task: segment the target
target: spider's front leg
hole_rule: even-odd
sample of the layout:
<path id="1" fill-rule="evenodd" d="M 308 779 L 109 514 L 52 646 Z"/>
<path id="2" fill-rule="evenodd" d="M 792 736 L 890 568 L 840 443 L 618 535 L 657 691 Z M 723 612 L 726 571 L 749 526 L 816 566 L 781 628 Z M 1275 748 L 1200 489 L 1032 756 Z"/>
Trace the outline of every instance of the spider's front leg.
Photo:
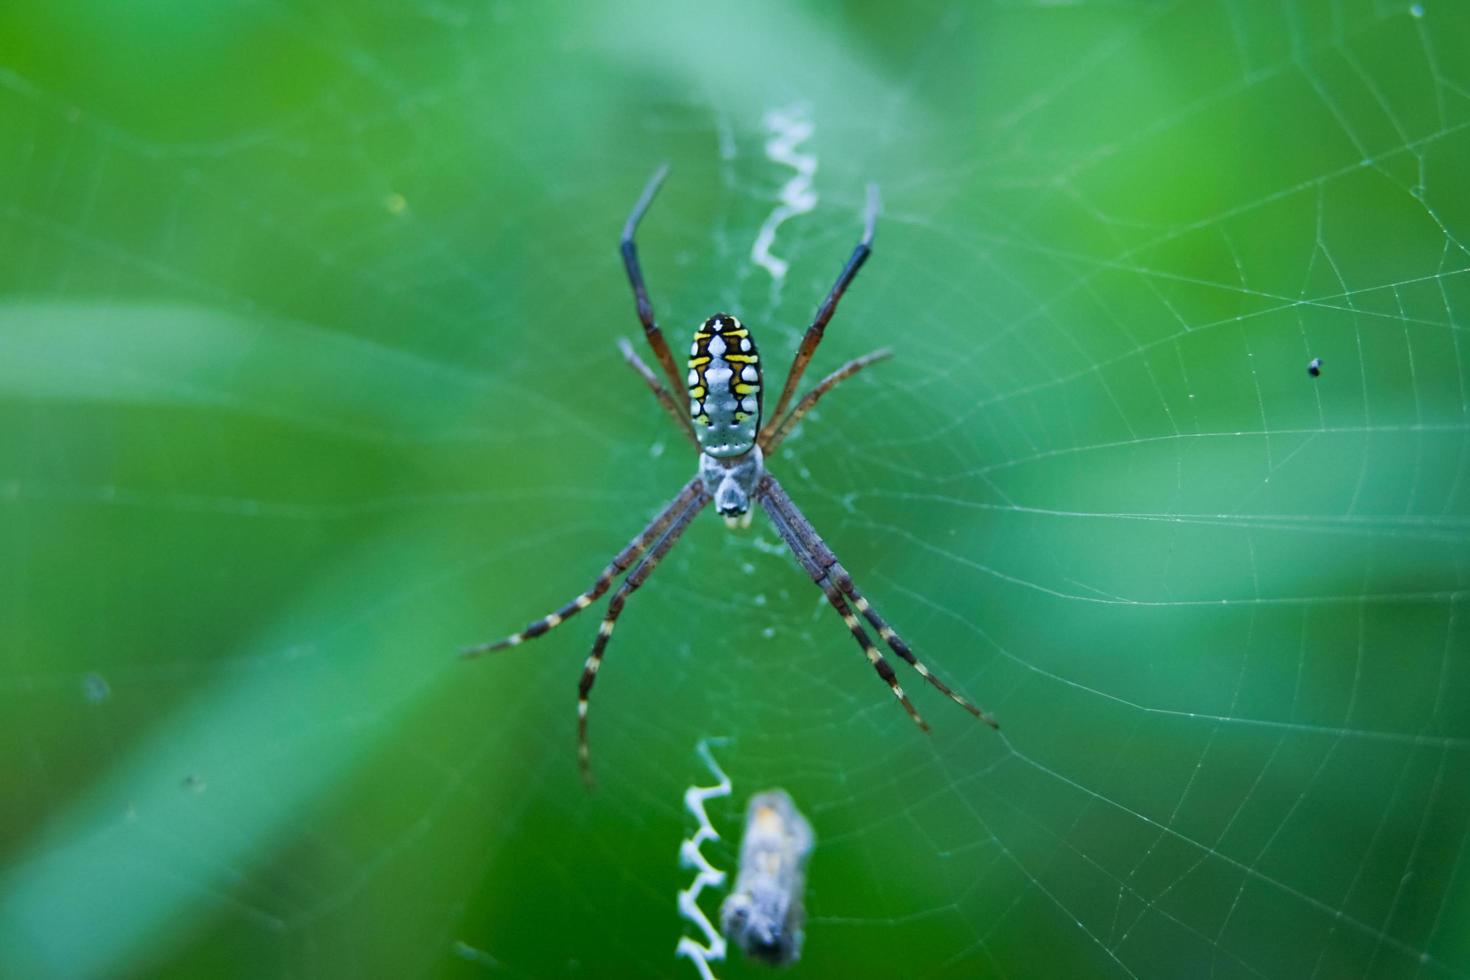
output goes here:
<path id="1" fill-rule="evenodd" d="M 823 336 L 840 300 L 871 253 L 880 204 L 877 185 L 870 184 L 867 189 L 863 234 L 802 338 L 771 419 L 778 423 L 789 405 L 801 378 Z"/>
<path id="2" fill-rule="evenodd" d="M 620 241 L 620 250 L 629 282 L 635 297 L 636 312 L 645 332 L 645 336 L 673 390 L 680 390 L 681 377 L 665 339 L 657 324 L 640 265 L 635 239 L 637 228 L 668 172 L 668 164 L 663 164 L 652 175 L 625 222 Z"/>

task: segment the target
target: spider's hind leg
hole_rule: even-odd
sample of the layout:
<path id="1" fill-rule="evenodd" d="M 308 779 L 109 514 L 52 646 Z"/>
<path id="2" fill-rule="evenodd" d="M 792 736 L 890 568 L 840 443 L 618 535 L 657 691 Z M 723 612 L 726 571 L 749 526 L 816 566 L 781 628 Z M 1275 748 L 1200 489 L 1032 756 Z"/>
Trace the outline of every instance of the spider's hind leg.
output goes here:
<path id="1" fill-rule="evenodd" d="M 667 528 L 652 549 L 633 568 L 614 593 L 593 645 L 585 663 L 578 687 L 578 761 L 584 781 L 591 785 L 588 721 L 589 699 L 609 640 L 629 596 L 643 584 L 674 545 L 692 520 L 711 499 L 696 479 L 693 494 L 667 523 Z"/>
<path id="2" fill-rule="evenodd" d="M 881 678 L 887 683 L 914 723 L 923 731 L 930 732 L 930 727 L 919 714 L 899 682 L 892 668 L 873 643 L 848 605 L 829 578 L 823 577 L 817 583 L 822 589 L 828 601 L 842 617 L 849 630 L 862 648 L 867 658 Z"/>
<path id="3" fill-rule="evenodd" d="M 704 492 L 699 479 L 695 478 L 636 536 L 627 545 L 600 574 L 592 586 L 556 611 L 534 621 L 518 632 L 496 641 L 466 648 L 461 651 L 461 656 L 467 658 L 514 646 L 544 634 L 587 607 L 607 591 L 616 575 L 631 567 L 652 541 L 660 536 L 691 501 Z"/>
<path id="4" fill-rule="evenodd" d="M 840 563 L 834 561 L 830 573 L 838 588 L 850 598 L 859 612 L 873 627 L 893 652 L 915 669 L 920 675 L 941 692 L 969 712 L 993 728 L 999 729 L 998 723 L 988 714 L 979 709 L 953 690 L 919 660 L 899 634 L 888 625 L 857 589 L 850 576 Z"/>
<path id="5" fill-rule="evenodd" d="M 829 603 L 840 616 L 878 674 L 888 685 L 915 724 L 923 731 L 929 731 L 929 726 L 919 714 L 899 682 L 893 669 L 873 643 L 843 596 L 824 569 L 806 546 L 783 507 L 780 498 L 770 490 L 779 485 L 767 474 L 758 490 L 757 498 L 793 555 L 823 592 Z"/>
<path id="6" fill-rule="evenodd" d="M 957 693 L 917 658 L 904 640 L 882 618 L 857 589 L 850 576 L 812 526 L 777 482 L 767 475 L 760 499 L 784 537 L 789 533 L 796 538 L 796 544 L 789 543 L 795 552 L 798 546 L 809 557 L 803 561 L 814 578 L 820 573 L 827 585 L 849 600 L 877 631 L 888 647 L 938 690 L 994 729 L 999 727 L 996 721 Z"/>

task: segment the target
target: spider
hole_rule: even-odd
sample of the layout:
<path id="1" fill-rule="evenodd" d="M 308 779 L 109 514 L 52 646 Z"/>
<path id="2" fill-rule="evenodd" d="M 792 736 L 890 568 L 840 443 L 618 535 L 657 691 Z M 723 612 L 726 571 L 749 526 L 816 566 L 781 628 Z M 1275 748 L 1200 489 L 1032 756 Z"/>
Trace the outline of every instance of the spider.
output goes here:
<path id="1" fill-rule="evenodd" d="M 461 651 L 466 658 L 513 646 L 546 633 L 598 600 L 621 572 L 628 573 L 613 594 L 583 670 L 578 689 L 578 763 L 584 779 L 590 780 L 587 722 L 589 697 L 614 627 L 630 595 L 644 583 L 700 511 L 711 501 L 730 527 L 749 526 L 752 502 L 759 504 L 800 565 L 823 592 L 877 672 L 921 731 L 930 730 L 858 618 L 860 614 L 894 653 L 943 694 L 994 729 L 999 725 L 929 670 L 863 596 L 843 566 L 764 464 L 766 460 L 823 395 L 867 366 L 892 354 L 886 347 L 851 360 L 820 381 L 791 407 L 795 391 L 843 294 L 870 254 L 879 204 L 876 185 L 868 186 L 864 232 L 801 341 L 774 411 L 763 427 L 762 363 L 750 331 L 738 318 L 722 312 L 708 318 L 695 331 L 683 382 L 655 317 L 640 268 L 635 240 L 635 231 L 667 174 L 666 164 L 653 173 L 623 227 L 620 249 L 646 339 L 662 369 L 668 386 L 642 361 L 625 338 L 619 340 L 620 351 L 699 453 L 697 475 L 616 555 L 588 590 L 509 637 Z M 688 411 L 671 394 L 682 386 L 688 390 Z"/>

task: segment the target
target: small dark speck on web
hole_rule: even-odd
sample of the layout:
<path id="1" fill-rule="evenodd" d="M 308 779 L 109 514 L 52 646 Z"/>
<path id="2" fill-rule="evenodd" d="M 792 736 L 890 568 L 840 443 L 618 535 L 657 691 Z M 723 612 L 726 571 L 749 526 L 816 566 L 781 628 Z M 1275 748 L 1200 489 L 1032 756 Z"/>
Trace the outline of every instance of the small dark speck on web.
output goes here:
<path id="1" fill-rule="evenodd" d="M 1320 377 L 1323 360 L 1319 357 L 1315 357 L 1309 362 L 1307 370 L 1310 376 L 1315 377 Z"/>

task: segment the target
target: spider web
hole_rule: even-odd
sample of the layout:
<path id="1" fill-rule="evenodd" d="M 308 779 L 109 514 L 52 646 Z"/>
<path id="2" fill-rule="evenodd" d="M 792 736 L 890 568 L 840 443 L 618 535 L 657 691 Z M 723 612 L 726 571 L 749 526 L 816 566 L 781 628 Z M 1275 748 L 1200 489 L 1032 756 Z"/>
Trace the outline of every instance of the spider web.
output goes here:
<path id="1" fill-rule="evenodd" d="M 0 400 L 0 751 L 0 974 L 677 976 L 684 790 L 704 774 L 691 746 L 718 733 L 735 795 L 708 808 L 724 840 L 705 849 L 728 869 L 748 795 L 783 785 L 815 825 L 802 976 L 1468 977 L 1470 410 L 1464 330 L 1470 295 L 1470 23 L 1458 4 L 1335 3 L 1278 11 L 1247 3 L 1020 3 L 823 13 L 767 3 L 716 14 L 648 4 L 617 10 L 434 0 L 384 8 L 248 1 L 202 14 L 145 4 L 122 14 L 60 4 L 0 11 Z M 868 594 L 935 670 L 1001 720 L 997 735 L 907 677 L 934 735 L 917 734 L 762 519 L 742 534 L 702 518 L 627 609 L 591 705 L 596 793 L 576 780 L 572 688 L 597 621 L 584 615 L 533 645 L 468 665 L 452 651 L 510 630 L 570 597 L 689 476 L 688 451 L 612 346 L 638 329 L 612 246 L 642 180 L 664 158 L 674 169 L 639 239 L 656 307 L 673 338 L 717 308 L 740 313 L 778 371 L 856 237 L 865 183 L 884 191 L 875 255 L 834 320 L 814 372 L 884 344 L 896 354 L 831 394 L 771 465 Z"/>

